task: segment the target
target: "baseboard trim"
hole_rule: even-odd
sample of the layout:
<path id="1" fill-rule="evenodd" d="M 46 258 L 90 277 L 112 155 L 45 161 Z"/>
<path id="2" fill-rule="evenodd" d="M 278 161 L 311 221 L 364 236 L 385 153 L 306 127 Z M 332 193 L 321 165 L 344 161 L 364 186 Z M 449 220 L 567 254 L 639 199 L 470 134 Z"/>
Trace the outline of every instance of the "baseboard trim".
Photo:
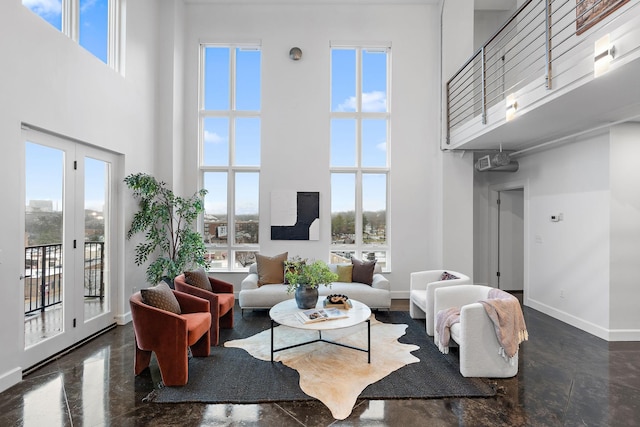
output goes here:
<path id="1" fill-rule="evenodd" d="M 524 304 L 554 318 L 602 339 L 608 341 L 612 341 L 612 335 L 610 330 L 555 308 L 535 300 L 528 298 L 524 303 Z"/>
<path id="2" fill-rule="evenodd" d="M 22 376 L 26 376 L 40 368 L 57 359 L 65 355 L 78 348 L 97 337 L 117 327 L 116 323 L 112 324 L 77 342 L 61 351 L 42 361 L 34 365 L 29 367 L 22 372 Z"/>
<path id="3" fill-rule="evenodd" d="M 21 367 L 17 367 L 1 375 L 0 376 L 0 393 L 8 389 L 14 385 L 19 383 L 22 379 L 22 371 Z"/>
<path id="4" fill-rule="evenodd" d="M 132 320 L 131 313 L 130 311 L 126 313 L 121 315 L 116 315 L 114 318 L 115 322 L 116 320 L 117 325 L 122 326 L 127 324 L 131 322 Z"/>

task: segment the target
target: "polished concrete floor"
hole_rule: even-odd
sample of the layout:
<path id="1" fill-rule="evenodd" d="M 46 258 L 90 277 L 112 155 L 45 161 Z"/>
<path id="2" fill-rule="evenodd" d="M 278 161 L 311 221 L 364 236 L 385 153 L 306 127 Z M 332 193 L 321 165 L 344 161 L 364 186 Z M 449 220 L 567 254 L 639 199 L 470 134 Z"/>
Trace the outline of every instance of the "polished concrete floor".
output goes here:
<path id="1" fill-rule="evenodd" d="M 0 394 L 0 426 L 227 426 L 318 426 L 341 425 L 382 426 L 640 426 L 640 342 L 624 343 L 609 343 L 526 307 L 524 311 L 530 339 L 521 346 L 519 373 L 515 378 L 493 380 L 499 393 L 493 398 L 408 399 L 379 401 L 359 400 L 351 416 L 344 421 L 335 421 L 326 407 L 319 402 L 288 402 L 273 404 L 230 405 L 224 404 L 152 404 L 141 401 L 160 379 L 154 358 L 151 370 L 138 377 L 133 376 L 134 339 L 131 324 L 116 328 L 31 373 L 19 384 Z M 395 300 L 391 309 L 408 310 L 408 302 Z"/>

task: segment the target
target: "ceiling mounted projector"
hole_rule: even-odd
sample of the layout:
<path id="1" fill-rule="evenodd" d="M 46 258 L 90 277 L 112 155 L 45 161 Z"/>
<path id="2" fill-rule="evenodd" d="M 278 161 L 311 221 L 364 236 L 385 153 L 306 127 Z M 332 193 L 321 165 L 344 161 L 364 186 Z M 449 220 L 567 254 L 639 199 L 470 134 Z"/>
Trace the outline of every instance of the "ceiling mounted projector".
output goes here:
<path id="1" fill-rule="evenodd" d="M 517 162 L 511 160 L 509 154 L 505 152 L 499 152 L 492 154 L 481 157 L 478 159 L 475 165 L 476 170 L 481 171 L 489 171 L 493 170 L 498 171 L 508 171 L 513 172 L 517 171 L 519 166 Z"/>

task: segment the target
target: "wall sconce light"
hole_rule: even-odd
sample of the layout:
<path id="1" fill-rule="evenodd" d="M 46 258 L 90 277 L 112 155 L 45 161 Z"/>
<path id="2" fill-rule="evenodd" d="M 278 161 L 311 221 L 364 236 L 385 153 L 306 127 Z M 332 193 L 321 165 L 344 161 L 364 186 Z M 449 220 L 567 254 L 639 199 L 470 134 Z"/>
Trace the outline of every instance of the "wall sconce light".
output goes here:
<path id="1" fill-rule="evenodd" d="M 508 121 L 512 120 L 515 116 L 518 105 L 514 95 L 509 95 L 506 99 L 506 111 L 505 115 L 506 121 Z"/>
<path id="2" fill-rule="evenodd" d="M 609 70 L 609 66 L 615 55 L 615 46 L 610 45 L 610 38 L 609 34 L 607 34 L 595 42 L 594 51 L 594 77 L 597 77 L 605 73 Z"/>
<path id="3" fill-rule="evenodd" d="M 296 61 L 302 58 L 302 50 L 298 47 L 294 47 L 290 49 L 289 56 L 292 60 Z"/>

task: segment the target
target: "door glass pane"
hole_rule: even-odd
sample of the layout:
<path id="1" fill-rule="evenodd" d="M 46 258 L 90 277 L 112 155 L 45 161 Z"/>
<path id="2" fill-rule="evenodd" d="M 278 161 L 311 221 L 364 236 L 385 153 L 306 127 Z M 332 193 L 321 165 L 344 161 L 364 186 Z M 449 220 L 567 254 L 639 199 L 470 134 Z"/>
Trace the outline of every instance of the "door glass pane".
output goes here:
<path id="1" fill-rule="evenodd" d="M 363 233 L 362 237 L 365 244 L 386 244 L 386 174 L 363 174 L 362 189 L 363 195 L 363 199 L 362 203 L 363 207 Z"/>
<path id="2" fill-rule="evenodd" d="M 79 31 L 79 44 L 105 63 L 107 63 L 108 39 L 108 0 L 80 0 L 79 21 L 80 28 Z"/>
<path id="3" fill-rule="evenodd" d="M 109 163 L 86 157 L 85 162 L 85 191 L 84 200 L 85 228 L 84 253 L 84 317 L 85 321 L 104 313 L 108 308 L 108 285 L 106 270 L 108 263 L 106 256 L 108 252 L 106 247 L 109 243 L 107 238 L 106 227 L 108 223 L 108 201 Z"/>
<path id="4" fill-rule="evenodd" d="M 64 151 L 33 143 L 27 142 L 25 146 L 25 246 L 24 300 L 25 320 L 25 348 L 33 345 L 44 339 L 57 335 L 63 331 L 63 262 L 62 258 L 63 224 Z"/>

